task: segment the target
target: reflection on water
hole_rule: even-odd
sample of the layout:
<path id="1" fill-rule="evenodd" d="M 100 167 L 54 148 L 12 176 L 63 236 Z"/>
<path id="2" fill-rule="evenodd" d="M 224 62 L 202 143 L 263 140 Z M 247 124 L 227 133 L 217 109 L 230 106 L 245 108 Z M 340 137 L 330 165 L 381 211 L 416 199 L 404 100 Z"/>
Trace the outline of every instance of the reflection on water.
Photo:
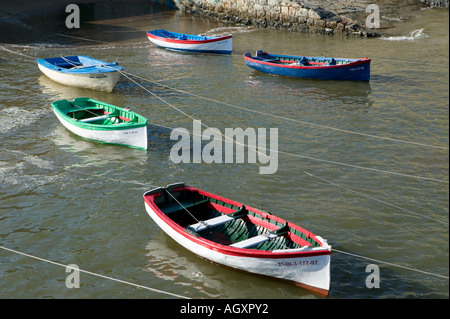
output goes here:
<path id="1" fill-rule="evenodd" d="M 189 296 L 199 296 L 202 298 L 219 298 L 223 299 L 230 298 L 259 298 L 263 299 L 268 298 L 272 299 L 289 298 L 300 298 L 311 295 L 307 292 L 289 283 L 266 277 L 239 271 L 219 265 L 203 259 L 186 250 L 160 231 L 148 243 L 145 248 L 146 252 L 147 263 L 143 269 L 154 277 L 178 286 L 183 295 Z M 274 295 L 274 291 L 279 292 Z"/>
<path id="2" fill-rule="evenodd" d="M 127 147 L 116 145 L 110 145 L 87 140 L 80 137 L 67 130 L 56 118 L 54 122 L 58 122 L 58 126 L 49 137 L 59 149 L 69 152 L 71 156 L 79 157 L 82 160 L 76 164 L 77 167 L 96 166 L 103 166 L 112 163 L 118 163 L 123 161 L 127 166 L 132 165 L 144 165 L 148 158 L 145 152 L 138 153 L 136 149 L 128 149 Z"/>
<path id="3" fill-rule="evenodd" d="M 56 82 L 52 80 L 43 74 L 38 78 L 38 82 L 41 87 L 41 93 L 51 96 L 54 101 L 62 99 L 72 100 L 78 97 L 90 97 L 95 94 L 97 100 L 98 100 L 112 104 L 114 104 L 109 101 L 122 102 L 117 106 L 123 105 L 124 100 L 121 96 L 115 95 L 112 99 L 112 95 L 107 92 L 95 91 L 88 89 L 78 88 L 64 85 Z"/>
<path id="4" fill-rule="evenodd" d="M 353 104 L 357 107 L 371 107 L 371 100 L 369 96 L 371 92 L 371 84 L 368 82 L 351 82 L 345 81 L 333 83 L 333 85 L 329 85 L 328 81 L 303 79 L 281 78 L 278 76 L 267 76 L 255 71 L 248 79 L 245 83 L 250 90 L 261 90 L 274 95 L 281 91 L 287 92 L 291 95 L 306 99 L 310 101 L 317 100 L 326 100 L 338 104 L 342 103 L 349 107 Z"/>
<path id="5" fill-rule="evenodd" d="M 223 283 L 207 277 L 207 274 L 204 273 L 207 265 L 198 258 L 195 260 L 196 256 L 186 255 L 181 251 L 176 249 L 170 239 L 161 234 L 149 242 L 145 247 L 148 264 L 142 269 L 156 277 L 165 281 L 170 281 L 183 287 L 182 289 L 192 289 L 196 290 L 205 297 L 212 298 L 220 298 L 219 290 Z"/>

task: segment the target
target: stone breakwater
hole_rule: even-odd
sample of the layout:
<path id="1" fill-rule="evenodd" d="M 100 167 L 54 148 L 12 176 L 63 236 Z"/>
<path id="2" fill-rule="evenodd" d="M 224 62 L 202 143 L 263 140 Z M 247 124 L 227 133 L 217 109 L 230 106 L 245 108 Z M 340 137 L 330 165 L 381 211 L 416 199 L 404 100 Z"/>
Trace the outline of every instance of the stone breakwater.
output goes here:
<path id="1" fill-rule="evenodd" d="M 382 35 L 376 30 L 370 29 L 364 26 L 361 22 L 350 17 L 327 9 L 316 3 L 305 1 L 273 0 L 177 0 L 176 4 L 179 9 L 192 14 L 196 14 L 229 22 L 260 27 L 269 27 L 307 33 L 338 35 L 361 36 L 368 37 Z"/>
<path id="2" fill-rule="evenodd" d="M 237 24 L 252 25 L 258 27 L 268 27 L 308 33 L 365 37 L 382 36 L 380 30 L 392 27 L 392 23 L 403 21 L 405 17 L 405 8 L 409 11 L 430 5 L 443 2 L 448 4 L 448 0 L 425 0 L 409 1 L 393 0 L 389 1 L 363 0 L 339 0 L 335 1 L 325 0 L 310 1 L 306 0 L 173 0 L 178 9 L 191 14 L 195 14 Z M 369 4 L 375 4 L 379 6 L 380 18 L 380 28 L 367 28 L 366 18 L 371 14 L 371 10 L 366 10 Z"/>
<path id="3" fill-rule="evenodd" d="M 449 8 L 449 0 L 420 0 L 423 2 L 427 4 L 432 7 L 436 7 Z"/>

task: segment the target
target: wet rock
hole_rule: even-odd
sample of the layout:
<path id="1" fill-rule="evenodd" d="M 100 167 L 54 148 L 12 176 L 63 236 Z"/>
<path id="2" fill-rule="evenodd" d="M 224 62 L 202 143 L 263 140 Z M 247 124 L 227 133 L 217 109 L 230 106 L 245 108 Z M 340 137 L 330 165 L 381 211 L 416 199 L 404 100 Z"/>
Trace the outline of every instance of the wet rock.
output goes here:
<path id="1" fill-rule="evenodd" d="M 425 6 L 424 2 L 431 6 L 448 7 L 448 0 L 334 0 L 178 0 L 174 0 L 180 10 L 205 16 L 212 16 L 224 21 L 262 27 L 270 27 L 278 29 L 286 29 L 294 31 L 334 35 L 341 35 L 369 37 L 381 36 L 380 30 L 392 27 L 394 23 L 401 22 L 407 19 L 408 14 Z M 379 28 L 375 28 L 366 22 L 367 17 L 373 12 L 367 9 L 370 4 L 376 4 L 379 9 Z"/>

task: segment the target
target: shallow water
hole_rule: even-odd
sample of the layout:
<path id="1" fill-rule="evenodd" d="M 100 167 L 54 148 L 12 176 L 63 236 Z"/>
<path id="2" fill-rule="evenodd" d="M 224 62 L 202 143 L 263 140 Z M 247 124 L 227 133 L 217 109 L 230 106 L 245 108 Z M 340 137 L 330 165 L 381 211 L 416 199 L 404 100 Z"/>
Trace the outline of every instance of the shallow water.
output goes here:
<path id="1" fill-rule="evenodd" d="M 449 117 L 448 92 L 448 11 L 422 11 L 421 16 L 399 26 L 396 42 L 379 39 L 346 39 L 236 26 L 158 8 L 139 16 L 130 9 L 126 17 L 113 15 L 82 24 L 81 30 L 56 30 L 60 35 L 47 42 L 33 41 L 22 44 L 1 44 L 0 119 L 0 246 L 66 265 L 75 264 L 84 270 L 182 296 L 197 298 L 318 298 L 314 294 L 284 282 L 239 272 L 212 264 L 186 251 L 163 233 L 146 214 L 142 196 L 147 189 L 180 181 L 272 212 L 327 239 L 334 249 L 332 254 L 330 298 L 448 298 L 448 177 L 449 165 L 448 142 Z M 172 128 L 184 128 L 192 132 L 192 120 L 181 111 L 222 132 L 227 128 L 278 128 L 278 169 L 274 175 L 258 174 L 262 163 L 173 163 L 169 153 L 175 142 L 169 139 Z M 0 248 L 0 297 L 5 298 L 172 298 L 162 292 L 152 291 L 82 273 L 80 289 L 68 289 L 65 284 L 68 275 L 63 267 Z M 68 132 L 52 113 L 50 103 L 58 99 L 72 99 L 81 95 L 131 109 L 149 118 L 149 148 L 148 152 L 86 141 Z M 303 80 L 267 75 L 247 68 L 242 55 L 259 49 L 277 53 L 343 57 L 368 57 L 372 59 L 372 77 L 369 83 Z M 67 87 L 53 82 L 38 71 L 33 59 L 71 54 L 83 54 L 109 61 L 117 60 L 129 73 L 141 76 L 133 82 L 123 76 L 114 91 L 109 93 Z M 157 48 L 147 40 L 145 31 L 158 28 L 187 33 L 234 34 L 232 55 L 182 54 Z M 366 284 L 368 264 L 380 266 L 380 288 L 369 289 Z"/>

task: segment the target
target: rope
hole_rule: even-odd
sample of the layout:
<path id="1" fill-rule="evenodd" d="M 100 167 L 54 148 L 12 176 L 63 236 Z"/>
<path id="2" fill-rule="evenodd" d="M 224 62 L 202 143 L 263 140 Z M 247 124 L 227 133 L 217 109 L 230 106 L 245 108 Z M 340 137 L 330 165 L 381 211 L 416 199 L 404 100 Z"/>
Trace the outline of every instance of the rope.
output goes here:
<path id="1" fill-rule="evenodd" d="M 189 95 L 212 102 L 224 105 L 254 113 L 262 115 L 276 118 L 284 120 L 303 124 L 324 129 L 332 130 L 344 133 L 357 135 L 371 138 L 385 140 L 393 142 L 403 143 L 418 146 L 438 149 L 449 150 L 449 147 L 440 146 L 408 141 L 404 140 L 386 137 L 379 136 L 360 132 L 337 128 L 329 126 L 307 122 L 305 121 L 285 117 L 269 113 L 255 110 L 210 98 L 186 91 L 153 81 L 137 75 L 122 71 L 122 74 L 126 74 L 134 76 L 140 79 L 148 82 L 154 84 L 183 93 Z M 111 43 L 109 42 L 101 41 L 84 38 L 75 37 L 61 34 L 56 35 L 62 36 L 103 43 Z M 0 48 L 4 50 L 14 54 L 18 54 L 26 57 L 34 59 L 33 57 L 7 49 L 1 46 Z"/>
<path id="2" fill-rule="evenodd" d="M 185 116 L 195 121 L 199 121 L 203 127 L 211 129 L 213 128 L 205 124 L 199 120 L 198 120 L 191 115 L 183 111 L 172 104 L 168 102 L 154 93 L 150 91 L 140 84 L 129 77 L 125 72 L 118 70 L 117 71 L 123 75 L 128 79 L 161 101 L 170 107 L 174 109 Z M 242 143 L 240 143 L 229 137 L 221 133 L 220 134 L 221 136 L 235 144 L 250 148 L 259 154 L 263 154 L 257 150 Z"/>
<path id="3" fill-rule="evenodd" d="M 322 159 L 309 156 L 296 154 L 288 152 L 276 150 L 268 149 L 272 152 L 275 152 L 279 154 L 283 154 L 315 161 L 342 166 L 344 166 L 358 169 L 372 171 L 385 174 L 392 175 L 400 176 L 415 179 L 424 180 L 441 183 L 449 184 L 449 181 L 445 180 L 438 179 L 408 174 L 384 170 L 373 168 L 366 167 L 358 165 L 345 163 L 334 161 Z M 194 120 L 196 120 L 194 117 L 181 110 L 158 96 L 127 76 L 126 77 L 131 81 L 142 88 L 147 92 L 184 115 Z M 221 135 L 235 144 L 239 145 L 253 149 L 256 153 L 261 154 L 261 152 L 244 144 L 238 142 L 221 133 Z M 159 126 L 170 129 L 176 129 L 167 126 L 152 124 L 153 125 Z M 201 125 L 207 128 L 211 128 L 202 122 Z M 1 84 L 2 85 L 11 88 L 15 89 L 16 88 Z M 259 148 L 267 151 L 267 149 L 261 147 Z M 121 71 L 117 71 L 121 73 Z"/>
<path id="4" fill-rule="evenodd" d="M 203 225 L 207 227 L 208 225 L 203 222 L 205 221 L 200 221 L 177 199 L 176 200 L 175 196 L 165 189 L 166 193 L 170 195 L 182 208 L 183 209 L 198 223 L 202 223 Z"/>
<path id="5" fill-rule="evenodd" d="M 448 225 L 448 222 L 443 221 L 436 219 L 423 215 L 420 214 L 398 206 L 378 199 L 361 193 L 341 185 L 335 183 L 325 179 L 312 174 L 308 172 L 304 171 L 303 173 L 304 173 L 310 176 L 325 182 L 337 187 L 342 188 L 350 192 L 357 194 L 361 196 L 381 203 L 403 211 L 412 214 L 425 218 L 444 224 Z"/>
<path id="6" fill-rule="evenodd" d="M 312 123 L 291 118 L 284 117 L 269 113 L 255 110 L 221 101 L 206 97 L 193 93 L 179 89 L 157 82 L 126 72 L 123 72 L 136 77 L 140 79 L 148 82 L 154 84 L 183 93 L 189 95 L 212 102 L 228 106 L 239 109 L 258 114 L 262 115 L 299 123 L 316 127 L 326 129 L 337 131 L 345 133 L 358 135 L 372 138 L 379 139 L 408 144 L 425 147 L 441 149 L 445 150 L 449 150 L 449 147 L 438 146 L 421 143 L 413 142 L 397 139 L 387 137 L 383 137 L 349 130 L 341 129 L 333 127 Z"/>
<path id="7" fill-rule="evenodd" d="M 384 264 L 408 270 L 447 279 L 449 278 L 446 276 L 429 272 L 388 262 L 375 259 L 351 253 L 332 248 L 332 251 L 335 252 L 355 257 L 360 259 L 372 261 L 382 264 Z M 161 293 L 169 294 L 177 297 L 184 298 L 188 298 L 185 297 L 151 288 L 131 283 L 102 275 L 80 270 L 80 271 L 96 276 L 104 278 L 146 289 Z M 145 184 L 141 182 L 135 181 L 129 181 L 120 179 L 118 180 L 108 176 L 102 176 L 102 178 L 117 182 L 118 181 L 124 183 L 132 183 L 138 185 L 155 188 L 161 186 Z M 45 259 L 37 257 L 23 253 L 1 246 L 0 248 L 26 256 L 43 261 L 49 262 L 61 266 L 66 267 L 66 266 L 55 262 L 49 261 Z M 73 169 L 74 164 L 73 166 L 62 168 L 65 170 L 70 169 L 71 172 L 80 173 L 92 177 L 93 174 Z M 400 209 L 405 210 L 400 207 L 384 202 L 362 194 L 360 195 L 376 200 L 380 202 Z M 188 209 L 183 206 L 173 195 L 168 192 L 166 192 L 170 195 L 187 211 L 191 214 Z M 322 179 L 308 172 L 303 172 L 306 174 L 316 178 Z M 350 191 L 354 191 L 346 188 L 337 184 L 330 182 L 334 185 L 345 188 Z M 426 216 L 422 216 L 426 218 Z M 322 180 L 327 181 L 323 179 Z"/>
<path id="8" fill-rule="evenodd" d="M 179 298 L 190 299 L 189 297 L 184 296 L 169 292 L 149 287 L 133 283 L 119 279 L 103 275 L 89 271 L 81 269 L 76 269 L 83 273 L 84 273 L 105 279 L 140 288 L 155 292 L 157 293 L 164 294 Z M 39 257 L 35 256 L 25 253 L 2 246 L 0 246 L 1 249 L 24 256 L 41 261 L 51 264 L 66 268 L 74 269 L 73 267 L 56 262 Z"/>
<path id="9" fill-rule="evenodd" d="M 431 181 L 443 183 L 449 183 L 449 181 L 431 178 L 402 173 L 395 172 L 378 169 L 374 168 L 370 168 L 352 164 L 343 163 L 335 161 L 326 160 L 313 157 L 295 154 L 293 153 L 270 149 L 271 152 L 276 152 L 282 154 L 303 158 L 326 163 L 355 168 L 366 170 L 373 171 L 381 173 L 394 175 L 411 178 Z M 135 76 L 130 73 L 117 70 L 118 72 L 124 75 L 128 79 L 167 105 L 189 118 L 196 120 L 194 117 L 183 111 L 178 108 L 144 87 L 140 84 L 129 77 L 128 75 Z M 229 137 L 221 133 L 220 133 L 224 138 L 230 140 L 234 143 L 241 146 L 248 147 L 247 145 L 240 143 Z M 212 128 L 202 122 L 201 125 L 207 128 Z M 259 154 L 261 153 L 253 148 L 252 149 Z M 266 150 L 265 148 L 259 148 Z"/>
<path id="10" fill-rule="evenodd" d="M 111 42 L 102 41 L 98 40 L 96 40 L 80 37 L 66 35 L 58 33 L 55 33 L 56 35 L 64 37 L 77 39 L 82 40 L 94 42 L 101 43 L 106 43 L 111 44 Z"/>
<path id="11" fill-rule="evenodd" d="M 13 51 L 5 48 L 6 47 L 0 46 L 0 50 L 1 49 L 10 53 L 11 53 L 24 56 L 28 58 L 34 59 L 36 58 L 22 53 Z"/>
<path id="12" fill-rule="evenodd" d="M 445 279 L 450 279 L 448 278 L 450 277 L 439 274 L 429 272 L 418 269 L 392 263 L 379 260 L 367 257 L 366 257 L 351 253 L 335 249 L 333 249 L 333 251 L 339 253 L 355 257 L 360 259 L 367 260 L 379 263 L 380 264 L 384 264 L 399 268 L 403 268 L 404 269 L 421 273 L 428 275 L 439 277 Z"/>

